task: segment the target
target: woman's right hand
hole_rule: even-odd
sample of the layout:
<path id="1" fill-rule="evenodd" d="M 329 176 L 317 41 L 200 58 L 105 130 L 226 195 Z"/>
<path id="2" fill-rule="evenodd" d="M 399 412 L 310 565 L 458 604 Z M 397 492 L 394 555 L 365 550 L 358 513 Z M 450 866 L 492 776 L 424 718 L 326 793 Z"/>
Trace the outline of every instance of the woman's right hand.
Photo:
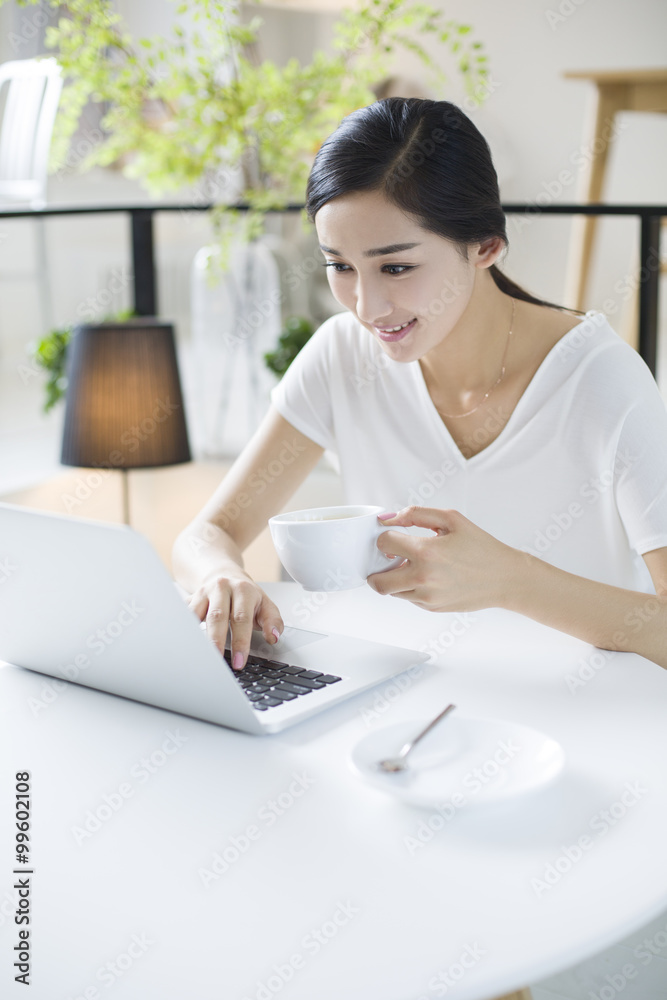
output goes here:
<path id="1" fill-rule="evenodd" d="M 246 662 L 250 646 L 253 627 L 262 631 L 265 641 L 275 645 L 283 631 L 284 624 L 278 608 L 258 585 L 248 576 L 240 572 L 229 577 L 221 573 L 208 579 L 191 595 L 188 604 L 201 621 L 205 621 L 208 636 L 224 656 L 228 632 L 231 627 L 232 666 L 237 670 L 241 670 Z"/>

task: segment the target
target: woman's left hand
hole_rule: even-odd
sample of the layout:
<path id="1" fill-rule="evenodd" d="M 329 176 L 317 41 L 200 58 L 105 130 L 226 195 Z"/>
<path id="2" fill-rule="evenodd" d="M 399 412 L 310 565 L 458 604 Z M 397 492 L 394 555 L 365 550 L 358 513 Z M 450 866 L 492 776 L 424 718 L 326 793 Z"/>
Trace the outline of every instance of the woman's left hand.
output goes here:
<path id="1" fill-rule="evenodd" d="M 477 526 L 456 510 L 444 510 L 413 506 L 403 509 L 393 517 L 380 519 L 390 529 L 394 526 L 419 526 L 437 532 L 432 536 L 416 536 L 389 530 L 380 535 L 377 544 L 379 549 L 387 555 L 402 556 L 406 561 L 394 569 L 370 575 L 367 582 L 377 593 L 406 599 L 427 610 L 439 612 L 472 611 L 492 607 L 507 607 L 521 556 L 520 551 L 506 545 Z"/>

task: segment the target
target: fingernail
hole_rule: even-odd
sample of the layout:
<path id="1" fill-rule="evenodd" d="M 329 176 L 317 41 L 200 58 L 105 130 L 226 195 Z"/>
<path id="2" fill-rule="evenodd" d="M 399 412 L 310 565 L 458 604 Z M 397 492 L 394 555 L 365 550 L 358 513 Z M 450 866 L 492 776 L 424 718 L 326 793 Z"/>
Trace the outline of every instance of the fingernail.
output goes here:
<path id="1" fill-rule="evenodd" d="M 272 629 L 272 633 L 276 639 L 276 643 L 280 638 L 280 634 L 276 627 Z"/>
<path id="2" fill-rule="evenodd" d="M 386 513 L 382 513 L 377 515 L 379 519 L 387 519 L 392 518 L 396 516 L 396 512 L 390 512 Z"/>
<path id="3" fill-rule="evenodd" d="M 233 668 L 236 670 L 240 670 L 243 665 L 243 654 L 239 652 L 236 652 L 233 657 Z"/>

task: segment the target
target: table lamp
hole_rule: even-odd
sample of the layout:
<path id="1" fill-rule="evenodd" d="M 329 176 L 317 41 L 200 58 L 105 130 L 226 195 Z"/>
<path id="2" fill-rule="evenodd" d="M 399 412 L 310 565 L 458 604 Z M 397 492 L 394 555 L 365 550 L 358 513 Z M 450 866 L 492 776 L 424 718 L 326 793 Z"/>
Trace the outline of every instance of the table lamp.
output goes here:
<path id="1" fill-rule="evenodd" d="M 123 521 L 130 524 L 129 507 L 128 469 L 160 467 L 191 461 L 176 354 L 173 326 L 154 318 L 139 318 L 130 321 L 80 325 L 74 329 L 68 348 L 68 382 L 61 457 L 61 463 L 70 466 L 118 469 L 122 475 Z"/>

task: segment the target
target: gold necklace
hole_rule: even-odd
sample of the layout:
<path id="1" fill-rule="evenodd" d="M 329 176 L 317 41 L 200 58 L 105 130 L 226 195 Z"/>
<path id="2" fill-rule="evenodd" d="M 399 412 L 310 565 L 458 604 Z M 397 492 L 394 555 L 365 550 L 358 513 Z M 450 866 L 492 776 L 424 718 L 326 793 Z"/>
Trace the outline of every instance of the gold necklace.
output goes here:
<path id="1" fill-rule="evenodd" d="M 463 418 L 476 412 L 486 401 L 493 390 L 503 379 L 506 369 L 506 359 L 513 327 L 516 301 L 512 298 L 513 307 L 511 321 L 501 365 L 501 370 L 499 376 L 477 405 L 473 409 L 460 414 L 448 414 L 436 407 L 440 415 L 449 419 Z"/>

